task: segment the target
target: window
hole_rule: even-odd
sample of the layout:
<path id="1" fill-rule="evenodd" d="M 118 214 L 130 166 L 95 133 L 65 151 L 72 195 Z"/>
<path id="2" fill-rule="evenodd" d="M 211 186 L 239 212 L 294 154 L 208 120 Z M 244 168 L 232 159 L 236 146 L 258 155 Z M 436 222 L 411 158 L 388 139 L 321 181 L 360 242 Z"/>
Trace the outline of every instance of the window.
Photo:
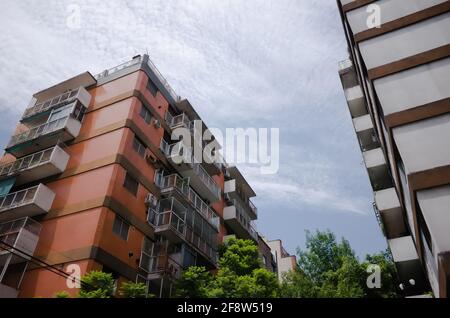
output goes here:
<path id="1" fill-rule="evenodd" d="M 147 124 L 150 124 L 152 117 L 152 116 L 149 110 L 143 105 L 141 107 L 140 115 L 144 120 Z"/>
<path id="2" fill-rule="evenodd" d="M 73 103 L 63 107 L 52 111 L 49 118 L 48 122 L 52 122 L 66 117 L 69 116 L 72 111 L 74 107 Z"/>
<path id="3" fill-rule="evenodd" d="M 147 90 L 149 90 L 153 96 L 157 96 L 156 95 L 158 91 L 158 88 L 156 86 L 152 81 L 151 79 L 148 79 L 147 88 Z"/>
<path id="4" fill-rule="evenodd" d="M 127 242 L 129 230 L 129 224 L 124 221 L 120 216 L 116 215 L 115 218 L 113 225 L 113 233 L 114 233 Z"/>
<path id="5" fill-rule="evenodd" d="M 124 183 L 124 187 L 131 193 L 135 196 L 137 195 L 139 183 L 128 173 L 127 172 Z"/>
<path id="6" fill-rule="evenodd" d="M 136 136 L 135 135 L 133 142 L 133 148 L 143 159 L 145 156 L 146 148 L 141 140 Z"/>

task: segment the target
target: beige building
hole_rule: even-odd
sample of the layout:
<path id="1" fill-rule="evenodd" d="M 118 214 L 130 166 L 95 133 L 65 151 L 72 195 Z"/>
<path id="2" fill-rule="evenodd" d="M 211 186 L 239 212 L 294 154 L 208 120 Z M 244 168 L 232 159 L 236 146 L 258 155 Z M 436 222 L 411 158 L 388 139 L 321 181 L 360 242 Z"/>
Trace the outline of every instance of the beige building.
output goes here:
<path id="1" fill-rule="evenodd" d="M 281 240 L 274 240 L 270 241 L 265 241 L 270 248 L 276 263 L 277 268 L 277 272 L 279 280 L 282 281 L 283 277 L 283 274 L 287 273 L 296 269 L 297 263 L 296 256 L 290 255 L 284 248 Z"/>
<path id="2" fill-rule="evenodd" d="M 450 1 L 442 0 L 358 0 L 337 0 L 349 49 L 350 58 L 340 63 L 339 71 L 351 116 L 374 193 L 374 210 L 386 237 L 396 265 L 401 285 L 407 296 L 419 295 L 431 289 L 436 297 L 448 297 L 450 289 L 450 84 Z"/>

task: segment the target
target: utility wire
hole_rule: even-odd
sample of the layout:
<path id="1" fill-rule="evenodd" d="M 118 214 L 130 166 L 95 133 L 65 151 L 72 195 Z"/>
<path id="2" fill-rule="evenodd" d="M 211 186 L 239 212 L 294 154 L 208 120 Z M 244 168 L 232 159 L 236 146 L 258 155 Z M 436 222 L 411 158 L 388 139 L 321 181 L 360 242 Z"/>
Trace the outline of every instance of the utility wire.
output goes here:
<path id="1" fill-rule="evenodd" d="M 95 287 L 75 277 L 73 277 L 64 271 L 58 268 L 54 265 L 49 264 L 44 261 L 29 254 L 3 241 L 0 241 L 0 248 L 9 252 L 24 259 L 23 255 L 30 258 L 30 261 L 35 264 L 42 268 L 62 277 L 67 279 L 68 278 L 72 279 L 75 282 L 79 282 L 83 286 L 93 289 L 95 289 Z M 6 246 L 7 248 L 3 247 Z"/>

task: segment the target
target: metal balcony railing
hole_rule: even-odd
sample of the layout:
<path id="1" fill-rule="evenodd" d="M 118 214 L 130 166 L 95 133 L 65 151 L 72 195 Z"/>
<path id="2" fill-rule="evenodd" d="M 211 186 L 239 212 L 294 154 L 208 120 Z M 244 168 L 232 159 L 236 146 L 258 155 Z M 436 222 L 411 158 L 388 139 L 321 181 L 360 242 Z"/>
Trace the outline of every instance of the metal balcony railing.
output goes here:
<path id="1" fill-rule="evenodd" d="M 180 96 L 176 94 L 175 90 L 173 89 L 165 78 L 162 74 L 150 59 L 149 57 L 147 64 L 149 67 L 154 73 L 158 79 L 165 88 L 174 101 L 177 102 L 181 100 Z"/>
<path id="2" fill-rule="evenodd" d="M 208 174 L 201 164 L 194 164 L 194 169 L 193 169 L 195 173 L 202 181 L 208 188 L 211 192 L 212 192 L 218 197 L 220 197 L 220 193 L 221 191 L 219 187 L 212 177 Z"/>
<path id="3" fill-rule="evenodd" d="M 174 258 L 169 255 L 165 254 L 158 255 L 149 257 L 149 274 L 166 274 L 170 275 L 173 279 L 179 279 L 183 270 L 182 265 L 177 262 Z"/>
<path id="4" fill-rule="evenodd" d="M 28 218 L 23 218 L 16 220 L 0 224 L 0 246 L 4 243 L 10 246 L 15 246 L 19 237 L 20 231 L 25 230 L 34 235 L 38 236 L 41 230 L 42 225 L 36 221 L 32 219 L 27 217 Z M 6 245 L 4 249 L 0 249 L 0 254 L 5 251 L 7 252 L 9 249 Z"/>
<path id="5" fill-rule="evenodd" d="M 239 222 L 243 227 L 247 229 L 248 233 L 256 240 L 257 240 L 257 236 L 256 225 L 250 218 L 243 207 L 238 200 L 233 200 L 233 205 L 235 206 L 236 210 L 236 217 Z"/>
<path id="6" fill-rule="evenodd" d="M 26 109 L 24 113 L 23 118 L 27 118 L 32 116 L 49 110 L 56 107 L 65 105 L 70 103 L 76 100 L 80 94 L 81 88 L 79 88 L 74 90 L 70 91 L 48 100 L 37 104 L 31 107 Z"/>
<path id="7" fill-rule="evenodd" d="M 99 80 L 118 72 L 122 70 L 135 65 L 141 62 L 142 58 L 141 56 L 140 56 L 121 64 L 117 66 L 104 71 L 99 74 L 98 74 L 95 76 L 96 80 Z"/>
<path id="8" fill-rule="evenodd" d="M 54 132 L 65 127 L 70 116 L 65 116 L 67 117 L 62 118 L 31 128 L 31 129 L 13 136 L 8 144 L 8 148 L 12 147 L 19 144 L 35 139 L 43 135 L 49 134 Z"/>
<path id="9" fill-rule="evenodd" d="M 173 211 L 168 211 L 158 212 L 154 209 L 149 209 L 148 218 L 149 223 L 156 227 L 164 227 L 169 225 L 172 229 L 176 231 L 180 234 L 184 236 L 185 235 L 186 221 L 186 212 L 179 212 L 177 213 Z"/>
<path id="10" fill-rule="evenodd" d="M 252 212 L 256 215 L 257 215 L 257 210 L 258 212 L 257 208 L 251 200 L 249 198 L 248 203 L 249 207 Z"/>
<path id="11" fill-rule="evenodd" d="M 199 195 L 194 192 L 190 187 L 188 181 L 175 174 L 171 174 L 173 175 L 163 176 L 157 180 L 157 184 L 163 192 L 168 190 L 175 189 L 180 192 L 195 209 L 209 221 L 214 228 L 218 229 L 218 221 L 219 219 L 216 213 L 201 199 Z"/>
<path id="12" fill-rule="evenodd" d="M 3 177 L 13 175 L 49 162 L 54 151 L 57 147 L 52 147 L 54 148 L 47 149 L 33 154 L 19 159 L 11 163 L 0 166 L 0 177 Z"/>
<path id="13" fill-rule="evenodd" d="M 32 203 L 35 199 L 36 194 L 38 189 L 38 185 L 34 187 L 30 188 L 9 194 L 0 198 L 0 212 L 6 210 L 7 210 L 28 204 Z"/>

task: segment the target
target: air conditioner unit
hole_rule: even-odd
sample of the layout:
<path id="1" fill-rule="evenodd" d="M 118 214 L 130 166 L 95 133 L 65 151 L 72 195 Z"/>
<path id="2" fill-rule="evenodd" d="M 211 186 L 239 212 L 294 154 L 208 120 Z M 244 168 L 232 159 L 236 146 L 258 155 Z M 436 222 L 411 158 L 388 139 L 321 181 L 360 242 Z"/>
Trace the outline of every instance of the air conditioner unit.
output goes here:
<path id="1" fill-rule="evenodd" d="M 153 118 L 153 123 L 154 127 L 158 129 L 161 128 L 161 124 L 159 120 L 155 118 Z"/>
<path id="2" fill-rule="evenodd" d="M 225 198 L 225 202 L 230 205 L 234 204 L 233 203 L 233 201 L 228 193 L 227 192 L 224 196 Z"/>
<path id="3" fill-rule="evenodd" d="M 156 207 L 158 203 L 158 198 L 154 195 L 151 193 L 150 193 L 146 196 L 145 203 L 146 205 L 150 207 Z"/>
<path id="4" fill-rule="evenodd" d="M 145 158 L 148 163 L 152 165 L 156 168 L 158 168 L 162 167 L 162 165 L 158 158 L 154 155 L 152 154 L 154 153 L 147 152 Z"/>

